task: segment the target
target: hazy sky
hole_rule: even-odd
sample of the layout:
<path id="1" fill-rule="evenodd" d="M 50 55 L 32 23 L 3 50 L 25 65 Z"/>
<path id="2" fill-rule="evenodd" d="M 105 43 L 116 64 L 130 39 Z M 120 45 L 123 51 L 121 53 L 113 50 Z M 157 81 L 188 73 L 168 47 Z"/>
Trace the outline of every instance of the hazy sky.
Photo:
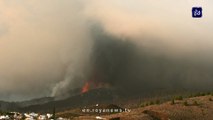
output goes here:
<path id="1" fill-rule="evenodd" d="M 164 52 L 168 52 L 172 54 L 184 54 L 191 53 L 203 55 L 209 57 L 213 48 L 213 1 L 211 0 L 122 0 L 16 0 L 0 0 L 0 83 L 0 99 L 13 101 L 27 99 L 44 96 L 50 96 L 67 87 L 75 87 L 75 82 L 72 75 L 74 74 L 83 79 L 86 75 L 82 75 L 81 71 L 87 63 L 93 42 L 90 33 L 91 24 L 96 22 L 100 24 L 106 32 L 118 37 L 126 37 L 130 38 L 134 41 L 139 43 L 143 46 L 147 46 L 151 49 L 162 45 L 167 46 L 161 50 Z M 191 10 L 193 6 L 203 6 L 203 18 L 194 20 L 191 16 Z M 159 38 L 155 41 L 151 40 L 144 40 L 140 38 L 148 38 L 152 39 Z"/>

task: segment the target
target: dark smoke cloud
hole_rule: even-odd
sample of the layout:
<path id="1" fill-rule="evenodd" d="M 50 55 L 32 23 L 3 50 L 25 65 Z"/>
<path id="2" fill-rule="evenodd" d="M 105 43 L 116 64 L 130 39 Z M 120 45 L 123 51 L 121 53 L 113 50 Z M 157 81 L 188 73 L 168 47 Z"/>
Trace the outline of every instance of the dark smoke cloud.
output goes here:
<path id="1" fill-rule="evenodd" d="M 86 82 L 91 80 L 96 83 L 101 83 L 109 85 L 113 88 L 124 91 L 128 94 L 134 95 L 146 91 L 169 90 L 197 90 L 195 91 L 204 90 L 211 90 L 213 83 L 212 79 L 213 77 L 213 67 L 212 63 L 206 62 L 209 61 L 205 59 L 201 59 L 193 54 L 185 56 L 186 55 L 176 55 L 174 56 L 165 52 L 153 50 L 146 46 L 142 46 L 130 38 L 126 37 L 119 37 L 111 34 L 107 32 L 103 29 L 101 25 L 95 26 L 90 27 L 93 44 L 88 63 L 89 65 L 89 69 L 80 72 L 88 75 L 84 79 L 80 78 L 78 79 L 76 84 L 80 87 Z M 75 88 L 73 87 L 64 87 L 65 93 L 68 92 L 67 94 Z M 146 41 L 147 38 L 142 38 L 141 37 L 142 41 Z M 162 46 L 157 46 L 156 49 L 161 49 Z M 64 95 L 64 90 L 59 93 Z M 65 84 L 69 86 L 71 84 Z M 77 74 L 73 74 L 74 76 Z"/>
<path id="2" fill-rule="evenodd" d="M 140 46 L 133 42 L 127 38 L 119 38 L 115 36 L 109 34 L 99 29 L 93 32 L 94 39 L 94 43 L 93 50 L 91 56 L 93 68 L 95 72 L 98 76 L 96 79 L 97 82 L 103 82 L 111 85 L 112 87 L 125 90 L 130 93 L 133 94 L 139 93 L 145 91 L 164 89 L 173 90 L 178 90 L 182 89 L 189 90 L 211 90 L 213 83 L 212 79 L 213 77 L 213 65 L 205 62 L 197 60 L 199 57 L 194 57 L 189 55 L 187 58 L 175 58 L 161 52 L 154 52 Z"/>

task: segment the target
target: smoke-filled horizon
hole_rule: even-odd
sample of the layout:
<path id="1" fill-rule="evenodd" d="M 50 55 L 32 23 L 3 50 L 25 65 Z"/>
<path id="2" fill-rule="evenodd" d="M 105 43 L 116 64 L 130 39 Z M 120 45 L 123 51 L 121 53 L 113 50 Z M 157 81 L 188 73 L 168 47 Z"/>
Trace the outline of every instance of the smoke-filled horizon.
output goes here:
<path id="1" fill-rule="evenodd" d="M 24 0 L 17 1 L 7 0 L 0 0 L 0 62 L 0 100 L 17 101 L 47 96 L 58 96 L 66 94 L 73 89 L 82 87 L 86 81 L 92 80 L 96 82 L 107 84 L 113 87 L 127 89 L 134 88 L 137 90 L 146 90 L 158 88 L 170 88 L 209 89 L 213 84 L 212 77 L 213 65 L 211 52 L 213 49 L 213 34 L 211 33 L 213 29 L 213 2 L 209 0 L 204 1 L 182 0 L 177 1 L 171 0 L 164 0 L 160 1 L 154 0 L 145 1 L 137 0 L 133 1 L 129 0 L 93 0 L 89 1 L 81 0 L 76 1 L 62 0 L 30 0 L 32 1 Z M 195 19 L 191 18 L 191 10 L 192 6 L 203 6 L 204 17 L 200 19 Z"/>

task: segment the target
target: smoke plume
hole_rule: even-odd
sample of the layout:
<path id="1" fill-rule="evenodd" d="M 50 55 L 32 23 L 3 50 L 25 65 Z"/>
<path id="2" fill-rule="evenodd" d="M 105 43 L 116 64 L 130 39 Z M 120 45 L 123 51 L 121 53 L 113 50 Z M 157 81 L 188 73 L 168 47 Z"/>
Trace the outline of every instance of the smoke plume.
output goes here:
<path id="1" fill-rule="evenodd" d="M 0 78 L 1 82 L 0 87 L 0 99 L 15 101 L 47 96 L 58 96 L 69 95 L 72 90 L 80 88 L 89 81 L 93 81 L 94 86 L 108 86 L 120 89 L 131 90 L 128 92 L 143 91 L 162 88 L 181 89 L 181 88 L 190 89 L 209 89 L 213 85 L 212 78 L 213 65 L 211 52 L 213 47 L 213 37 L 212 33 L 213 23 L 212 9 L 213 1 L 208 1 L 179 0 L 181 1 L 167 0 L 158 1 L 156 0 L 145 1 L 137 0 L 93 0 L 89 1 L 81 0 L 75 1 L 65 0 L 61 1 L 57 0 L 30 0 L 15 1 L 9 0 L 1 0 L 0 5 Z M 201 19 L 191 19 L 191 7 L 198 4 L 204 8 L 204 17 Z"/>

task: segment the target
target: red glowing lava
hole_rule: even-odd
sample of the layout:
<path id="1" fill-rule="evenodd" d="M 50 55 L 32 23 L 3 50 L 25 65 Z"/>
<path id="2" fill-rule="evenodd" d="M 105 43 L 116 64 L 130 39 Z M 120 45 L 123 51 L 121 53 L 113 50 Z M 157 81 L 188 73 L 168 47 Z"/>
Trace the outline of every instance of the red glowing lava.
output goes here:
<path id="1" fill-rule="evenodd" d="M 85 81 L 85 83 L 81 89 L 81 93 L 84 93 L 89 91 L 93 89 L 104 88 L 109 87 L 109 85 L 101 81 L 101 79 L 100 74 L 97 74 L 97 72 L 94 72 L 94 73 L 89 80 Z"/>
<path id="2" fill-rule="evenodd" d="M 85 93 L 85 92 L 89 91 L 90 86 L 89 82 L 86 82 L 84 86 L 82 88 L 81 93 Z"/>

